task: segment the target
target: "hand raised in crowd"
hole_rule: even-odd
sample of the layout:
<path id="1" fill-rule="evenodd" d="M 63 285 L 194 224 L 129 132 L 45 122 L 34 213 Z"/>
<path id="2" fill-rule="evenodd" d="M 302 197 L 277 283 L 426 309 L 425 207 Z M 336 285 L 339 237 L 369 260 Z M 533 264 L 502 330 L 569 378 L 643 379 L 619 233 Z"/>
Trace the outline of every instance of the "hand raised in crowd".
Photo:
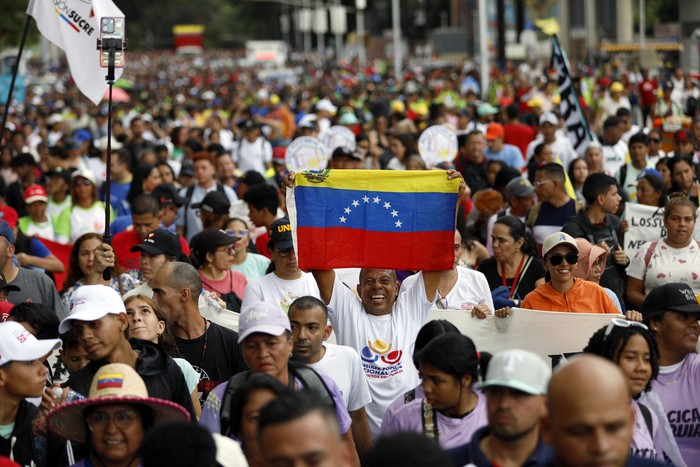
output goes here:
<path id="1" fill-rule="evenodd" d="M 458 194 L 458 198 L 463 196 L 467 197 L 471 196 L 471 190 L 464 180 L 462 174 L 458 171 L 454 169 L 450 169 L 446 171 L 448 175 L 448 181 L 456 178 L 460 178 L 460 184 Z"/>
<path id="2" fill-rule="evenodd" d="M 42 413 L 46 414 L 60 405 L 66 403 L 69 392 L 69 388 L 61 388 L 59 384 L 54 383 L 52 387 L 45 387 L 41 403 L 39 408 Z M 56 395 L 56 392 L 60 393 L 60 397 Z M 60 391 L 54 391 L 56 389 L 60 389 Z"/>
<path id="3" fill-rule="evenodd" d="M 626 266 L 628 263 L 628 259 L 621 245 L 618 245 L 617 249 L 614 251 L 613 256 L 615 263 L 622 266 Z"/>

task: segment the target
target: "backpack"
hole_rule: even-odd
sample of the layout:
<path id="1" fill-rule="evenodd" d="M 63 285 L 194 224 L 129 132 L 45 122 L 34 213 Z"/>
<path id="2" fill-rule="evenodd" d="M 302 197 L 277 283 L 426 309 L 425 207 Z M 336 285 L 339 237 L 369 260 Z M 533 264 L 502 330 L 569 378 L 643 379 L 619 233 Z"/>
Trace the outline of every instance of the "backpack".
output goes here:
<path id="1" fill-rule="evenodd" d="M 330 390 L 319 374 L 307 365 L 291 361 L 288 363 L 289 383 L 289 387 L 290 391 L 294 391 L 295 379 L 300 380 L 304 387 L 304 390 L 309 390 L 315 393 L 320 399 L 323 404 L 327 405 L 335 410 L 336 406 Z M 231 428 L 231 424 L 232 402 L 234 393 L 244 385 L 251 373 L 250 371 L 245 371 L 232 376 L 229 380 L 222 399 L 220 415 L 221 434 L 228 437 L 233 436 L 230 432 Z"/>
<path id="2" fill-rule="evenodd" d="M 192 185 L 187 188 L 185 196 L 188 202 L 184 206 L 184 232 L 187 236 L 188 228 L 188 222 L 187 209 L 191 203 L 191 199 L 196 185 Z M 217 191 L 225 195 L 225 190 L 223 184 L 216 182 L 216 191 Z"/>

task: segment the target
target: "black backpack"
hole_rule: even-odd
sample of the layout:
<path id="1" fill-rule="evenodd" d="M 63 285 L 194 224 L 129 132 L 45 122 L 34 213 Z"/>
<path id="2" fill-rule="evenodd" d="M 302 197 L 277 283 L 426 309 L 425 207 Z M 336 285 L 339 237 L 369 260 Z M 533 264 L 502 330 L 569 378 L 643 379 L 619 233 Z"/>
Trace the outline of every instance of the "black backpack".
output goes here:
<path id="1" fill-rule="evenodd" d="M 330 390 L 318 373 L 307 365 L 291 361 L 288 363 L 289 381 L 289 391 L 295 391 L 295 379 L 300 380 L 303 385 L 305 390 L 313 391 L 320 399 L 322 403 L 327 405 L 335 410 L 336 405 Z M 220 415 L 221 434 L 228 437 L 233 436 L 230 432 L 231 428 L 232 401 L 234 393 L 244 385 L 251 373 L 250 371 L 245 371 L 232 376 L 229 380 L 222 399 Z"/>

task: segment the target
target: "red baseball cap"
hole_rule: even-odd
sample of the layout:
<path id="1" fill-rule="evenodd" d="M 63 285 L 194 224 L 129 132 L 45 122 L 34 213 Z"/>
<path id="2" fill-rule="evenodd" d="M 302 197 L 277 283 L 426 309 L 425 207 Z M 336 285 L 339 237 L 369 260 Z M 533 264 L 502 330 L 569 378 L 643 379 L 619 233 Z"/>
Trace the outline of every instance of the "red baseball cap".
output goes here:
<path id="1" fill-rule="evenodd" d="M 496 123 L 490 123 L 487 128 L 486 135 L 485 134 L 486 140 L 493 140 L 500 137 L 504 137 L 505 131 L 503 125 Z"/>
<path id="2" fill-rule="evenodd" d="M 281 164 L 285 164 L 286 151 L 285 147 L 280 146 L 273 149 L 272 156 L 272 162 L 275 163 Z"/>
<path id="3" fill-rule="evenodd" d="M 34 184 L 29 186 L 25 189 L 24 196 L 24 200 L 26 204 L 30 204 L 39 201 L 48 202 L 48 196 L 46 191 L 44 187 L 40 185 Z"/>
<path id="4" fill-rule="evenodd" d="M 18 219 L 18 215 L 16 211 L 12 207 L 8 206 L 0 206 L 0 219 L 6 221 L 9 227 L 13 228 L 17 225 Z"/>

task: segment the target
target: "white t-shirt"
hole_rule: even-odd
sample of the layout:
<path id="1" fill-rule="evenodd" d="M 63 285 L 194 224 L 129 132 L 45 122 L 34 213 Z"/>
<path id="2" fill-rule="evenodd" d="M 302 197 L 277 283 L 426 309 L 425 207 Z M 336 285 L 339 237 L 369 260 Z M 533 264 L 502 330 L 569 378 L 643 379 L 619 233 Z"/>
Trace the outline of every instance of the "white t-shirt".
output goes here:
<path id="1" fill-rule="evenodd" d="M 446 309 L 467 311 L 471 311 L 476 305 L 482 304 L 486 304 L 493 313 L 494 306 L 490 288 L 487 280 L 484 274 L 478 271 L 466 268 L 461 266 L 457 266 L 457 280 L 452 289 L 445 297 L 441 297 L 437 294 L 435 302 L 440 301 L 444 304 Z M 418 274 L 407 277 L 401 285 L 400 293 L 407 288 L 413 286 L 417 279 Z"/>
<path id="2" fill-rule="evenodd" d="M 566 170 L 570 162 L 578 156 L 572 144 L 567 136 L 556 135 L 556 138 L 554 142 L 549 145 L 554 155 L 554 160 L 560 162 Z M 534 154 L 534 149 L 545 141 L 543 137 L 540 133 L 533 141 L 529 143 L 526 152 L 526 159 L 529 161 Z"/>
<path id="3" fill-rule="evenodd" d="M 26 225 L 26 231 L 23 232 L 27 237 L 37 236 L 44 239 L 53 240 L 55 239 L 54 220 L 51 215 L 47 214 L 48 221 L 39 223 L 35 222 L 29 218 Z"/>
<path id="4" fill-rule="evenodd" d="M 337 385 L 345 401 L 348 411 L 353 411 L 358 410 L 370 403 L 372 399 L 370 394 L 369 387 L 364 375 L 360 358 L 356 351 L 352 348 L 333 344 L 325 342 L 323 345 L 326 351 L 320 362 L 308 365 L 315 370 L 331 378 Z"/>
<path id="5" fill-rule="evenodd" d="M 272 148 L 270 143 L 263 137 L 259 137 L 255 142 L 250 142 L 244 138 L 235 145 L 235 153 L 233 156 L 234 162 L 236 162 L 239 170 L 244 173 L 247 171 L 252 170 L 259 172 L 261 175 L 265 175 L 266 169 L 266 164 L 272 162 Z"/>
<path id="6" fill-rule="evenodd" d="M 262 301 L 277 302 L 286 313 L 289 307 L 294 300 L 303 296 L 312 296 L 320 299 L 320 292 L 316 282 L 312 274 L 303 272 L 300 278 L 292 280 L 281 279 L 273 272 L 259 278 L 251 279 L 248 283 L 245 289 L 242 307 L 244 307 L 251 303 Z"/>
<path id="7" fill-rule="evenodd" d="M 63 210 L 71 205 L 72 198 L 69 194 L 64 201 L 60 203 L 57 203 L 50 198 L 47 207 L 47 215 L 54 217 L 52 218 L 57 218 Z"/>
<path id="8" fill-rule="evenodd" d="M 625 164 L 628 151 L 628 146 L 621 138 L 614 146 L 604 145 L 602 146 L 603 160 L 603 168 L 606 174 L 615 177 L 617 174 L 621 166 Z"/>
<path id="9" fill-rule="evenodd" d="M 648 266 L 644 266 L 647 253 L 653 242 L 645 242 L 630 263 L 626 270 L 627 275 L 643 281 L 646 295 L 655 287 L 668 283 L 677 282 L 688 284 L 696 295 L 700 293 L 700 246 L 696 240 L 692 240 L 688 246 L 683 248 L 671 248 L 663 239 L 658 241 L 649 259 Z"/>
<path id="10" fill-rule="evenodd" d="M 405 288 L 399 295 L 390 314 L 379 316 L 370 315 L 365 310 L 359 297 L 336 277 L 329 307 L 329 318 L 335 330 L 338 344 L 349 346 L 358 351 L 369 386 L 372 400 L 366 407 L 371 432 L 374 439 L 379 435 L 384 412 L 395 399 L 418 384 L 418 373 L 412 361 L 412 354 L 416 336 L 423 324 L 427 321 L 432 302 L 426 298 L 422 273 L 419 273 L 414 286 Z"/>
<path id="11" fill-rule="evenodd" d="M 177 226 L 183 226 L 187 225 L 186 240 L 189 243 L 194 235 L 202 231 L 203 227 L 198 210 L 191 208 L 194 203 L 200 203 L 209 192 L 217 190 L 217 185 L 215 182 L 211 187 L 205 190 L 199 184 L 195 184 L 189 204 L 178 209 L 178 217 L 176 223 Z M 224 193 L 232 205 L 238 198 L 234 191 L 229 187 L 224 184 Z M 187 196 L 188 187 L 180 189 L 179 195 L 185 197 Z M 187 216 L 187 223 L 185 223 L 185 216 Z"/>

